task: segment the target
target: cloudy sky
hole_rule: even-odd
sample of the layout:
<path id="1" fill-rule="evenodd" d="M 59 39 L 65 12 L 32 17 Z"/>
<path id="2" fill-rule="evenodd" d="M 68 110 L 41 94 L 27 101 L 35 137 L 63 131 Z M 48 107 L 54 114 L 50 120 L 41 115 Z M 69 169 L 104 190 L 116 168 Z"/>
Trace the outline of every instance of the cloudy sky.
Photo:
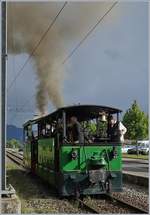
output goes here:
<path id="1" fill-rule="evenodd" d="M 60 69 L 63 65 L 65 74 L 65 79 L 63 83 L 63 88 L 62 93 L 65 105 L 79 104 L 92 104 L 112 106 L 120 108 L 125 112 L 130 106 L 135 98 L 144 111 L 148 113 L 148 3 L 144 2 L 119 2 L 105 17 L 70 58 L 62 65 L 59 61 Z M 8 117 L 7 115 L 8 124 L 13 124 L 19 127 L 27 120 L 33 117 L 37 112 L 35 97 L 38 82 L 33 59 L 25 67 L 23 71 L 18 77 L 11 88 L 8 92 Z M 105 13 L 112 4 L 98 2 L 100 3 L 92 3 L 97 8 L 90 6 L 91 9 L 88 11 L 85 3 L 81 5 L 78 3 L 69 3 L 56 24 L 62 26 L 69 22 L 73 30 L 77 32 L 77 36 L 72 36 L 71 30 L 65 30 L 66 39 L 64 40 L 64 44 L 66 56 L 70 53 L 88 32 L 89 26 L 93 26 L 101 15 Z M 28 57 L 27 53 L 9 54 L 8 61 L 8 88 L 21 67 Z M 53 4 L 49 2 L 49 7 L 56 10 L 63 3 L 57 3 L 57 7 Z M 49 102 L 48 108 L 49 112 L 56 108 Z M 80 14 L 77 13 L 80 8 Z M 53 44 L 58 43 L 55 40 Z"/>

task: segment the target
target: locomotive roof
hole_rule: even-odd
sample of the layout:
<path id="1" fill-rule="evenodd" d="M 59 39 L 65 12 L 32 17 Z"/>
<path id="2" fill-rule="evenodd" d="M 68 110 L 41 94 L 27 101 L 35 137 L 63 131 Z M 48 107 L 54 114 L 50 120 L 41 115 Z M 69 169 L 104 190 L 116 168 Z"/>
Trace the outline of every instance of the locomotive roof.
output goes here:
<path id="1" fill-rule="evenodd" d="M 25 126 L 29 124 L 36 123 L 40 121 L 45 120 L 49 118 L 52 118 L 50 119 L 55 120 L 57 118 L 62 116 L 62 112 L 65 111 L 67 115 L 67 117 L 76 116 L 78 119 L 80 121 L 88 119 L 97 117 L 99 114 L 100 113 L 105 112 L 107 114 L 113 114 L 122 112 L 122 110 L 115 108 L 106 106 L 90 105 L 73 105 L 75 106 L 70 106 L 62 107 L 51 113 L 45 116 L 41 117 L 31 120 L 27 121 L 23 126 Z"/>

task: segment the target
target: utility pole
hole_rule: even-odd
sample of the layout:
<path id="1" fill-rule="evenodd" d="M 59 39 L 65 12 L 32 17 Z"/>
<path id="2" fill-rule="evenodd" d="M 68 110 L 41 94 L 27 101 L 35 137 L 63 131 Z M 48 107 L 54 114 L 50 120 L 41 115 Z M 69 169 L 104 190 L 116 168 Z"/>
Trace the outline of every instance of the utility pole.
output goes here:
<path id="1" fill-rule="evenodd" d="M 7 2 L 3 1 L 1 3 L 1 77 L 1 99 L 1 170 L 2 168 L 1 177 L 1 186 L 2 192 L 6 190 L 6 172 L 5 159 L 6 141 L 6 60 L 7 56 L 6 35 L 6 3 Z"/>
<path id="2" fill-rule="evenodd" d="M 21 213 L 21 205 L 20 201 L 16 197 L 14 188 L 10 185 L 6 187 L 6 171 L 5 158 L 6 152 L 5 154 L 6 148 L 6 120 L 6 109 L 7 105 L 6 80 L 7 74 L 6 76 L 7 70 L 7 66 L 6 62 L 7 58 L 7 24 L 6 20 L 7 14 L 6 1 L 2 0 L 0 6 L 0 12 L 1 20 L 0 24 L 1 36 L 1 42 L 0 46 L 1 54 L 1 61 L 0 82 L 0 103 L 1 101 L 0 111 L 1 125 L 0 129 L 1 129 L 0 133 L 1 151 L 0 149 L 1 155 L 1 175 L 0 181 L 1 191 L 1 205 L 0 210 L 2 214 L 16 213 L 19 214 Z M 13 198 L 11 198 L 12 196 L 13 194 Z"/>

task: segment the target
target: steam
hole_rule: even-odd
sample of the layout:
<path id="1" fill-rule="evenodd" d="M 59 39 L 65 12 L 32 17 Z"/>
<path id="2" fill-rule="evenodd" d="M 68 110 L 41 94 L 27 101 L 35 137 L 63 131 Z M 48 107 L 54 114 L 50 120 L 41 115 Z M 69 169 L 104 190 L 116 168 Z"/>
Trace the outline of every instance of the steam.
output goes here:
<path id="1" fill-rule="evenodd" d="M 73 3 L 68 3 L 61 14 L 56 21 L 54 26 L 50 30 L 32 57 L 35 63 L 37 77 L 39 81 L 37 88 L 36 101 L 37 107 L 41 114 L 45 114 L 49 99 L 55 107 L 60 107 L 64 105 L 63 96 L 63 86 L 64 76 L 65 72 L 63 66 L 59 67 L 59 64 L 65 59 L 68 54 L 67 48 L 69 47 L 73 40 L 78 42 L 89 29 L 104 13 L 113 3 L 100 2 L 94 3 Z M 14 54 L 26 53 L 30 54 L 37 43 L 56 15 L 60 10 L 64 4 L 63 2 L 8 2 L 7 12 L 8 16 L 7 19 L 8 27 L 7 25 L 8 33 L 8 52 Z"/>
<path id="2" fill-rule="evenodd" d="M 59 11 L 63 4 L 58 5 L 58 4 L 51 3 L 52 8 L 48 3 L 8 3 L 8 33 L 8 51 L 14 54 L 18 54 L 22 52 L 30 54 L 34 48 L 36 44 L 40 39 L 43 34 L 56 15 L 56 12 L 54 13 L 51 8 L 56 9 L 54 11 Z M 58 29 L 54 29 L 48 33 L 44 39 L 43 43 L 41 43 L 37 50 L 34 54 L 32 58 L 33 58 L 36 66 L 37 76 L 39 83 L 37 87 L 36 99 L 37 107 L 40 113 L 40 114 L 44 114 L 49 100 L 52 102 L 55 107 L 63 106 L 64 102 L 62 92 L 62 85 L 64 78 L 64 73 L 63 68 L 56 69 L 58 67 L 57 63 L 62 61 L 58 60 L 65 58 L 65 52 L 62 45 L 62 40 L 59 34 Z M 12 41 L 16 44 L 12 47 Z M 52 41 L 58 41 L 57 45 Z"/>

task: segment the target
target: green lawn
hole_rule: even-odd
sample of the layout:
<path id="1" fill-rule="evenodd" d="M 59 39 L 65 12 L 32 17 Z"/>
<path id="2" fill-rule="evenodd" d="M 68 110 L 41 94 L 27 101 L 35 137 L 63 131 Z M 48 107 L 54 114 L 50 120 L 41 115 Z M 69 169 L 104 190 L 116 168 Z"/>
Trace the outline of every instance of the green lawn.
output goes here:
<path id="1" fill-rule="evenodd" d="M 149 155 L 144 155 L 138 154 L 140 155 L 133 154 L 129 154 L 126 153 L 122 154 L 123 159 L 124 158 L 128 158 L 139 159 L 148 160 L 149 159 Z"/>

